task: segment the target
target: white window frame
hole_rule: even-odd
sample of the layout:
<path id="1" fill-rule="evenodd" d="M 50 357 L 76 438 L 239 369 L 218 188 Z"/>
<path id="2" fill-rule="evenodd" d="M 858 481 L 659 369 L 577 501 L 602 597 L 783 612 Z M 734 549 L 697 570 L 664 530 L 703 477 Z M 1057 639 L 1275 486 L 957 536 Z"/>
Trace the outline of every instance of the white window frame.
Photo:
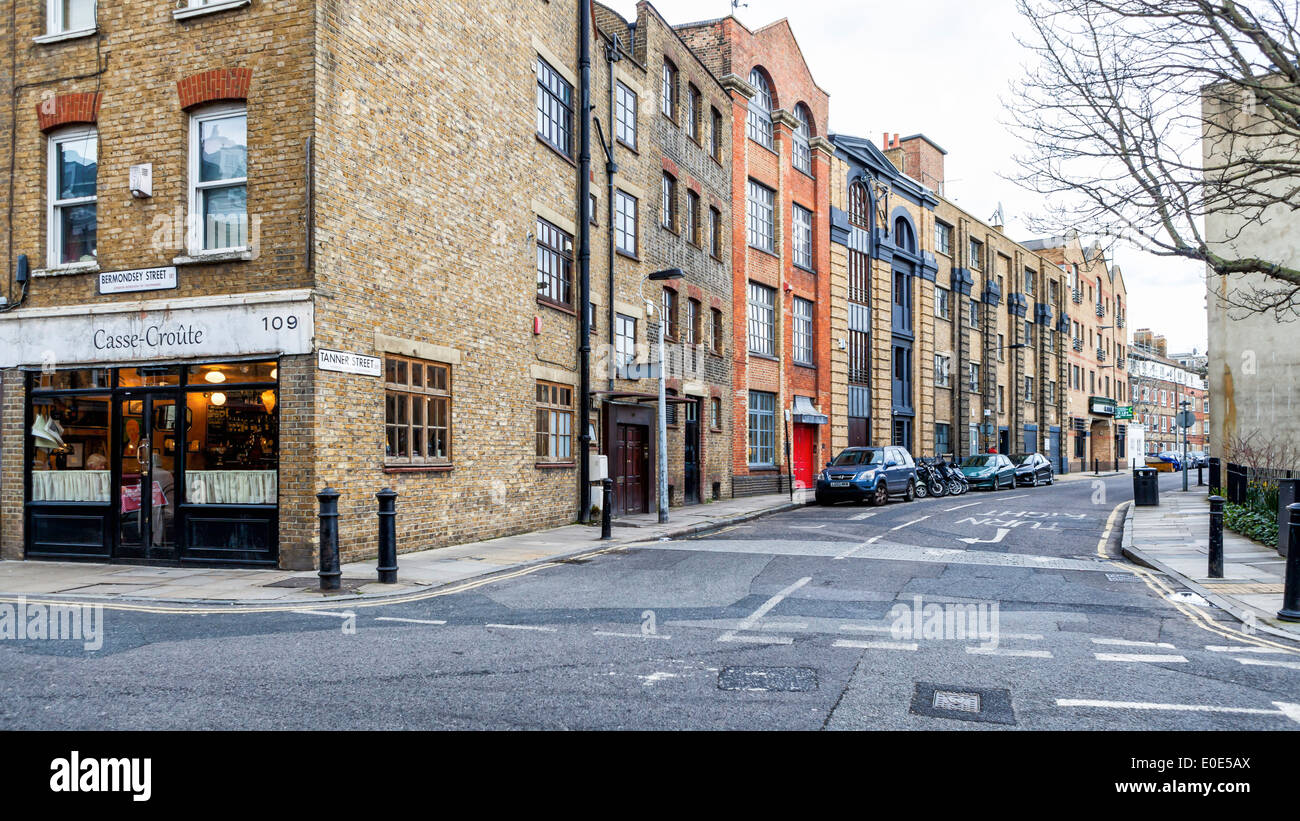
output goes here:
<path id="1" fill-rule="evenodd" d="M 796 364 L 811 367 L 815 366 L 814 353 L 814 303 L 810 300 L 795 296 L 792 301 L 792 349 L 793 359 Z"/>
<path id="2" fill-rule="evenodd" d="M 777 353 L 776 340 L 776 327 L 777 293 L 776 289 L 758 282 L 750 281 L 747 287 L 747 349 L 749 353 L 775 358 Z"/>
<path id="3" fill-rule="evenodd" d="M 796 203 L 792 203 L 792 263 L 807 270 L 813 270 L 813 216 L 812 211 Z"/>
<path id="4" fill-rule="evenodd" d="M 247 156 L 248 148 L 247 127 L 247 106 L 242 103 L 206 107 L 190 115 L 188 200 L 189 204 L 189 220 L 187 245 L 190 255 L 196 256 L 249 251 L 247 233 L 244 245 L 208 249 L 204 248 L 204 222 L 202 212 L 202 192 L 211 189 L 244 186 L 247 198 L 248 177 L 223 179 L 204 183 L 199 181 L 201 156 L 200 139 L 202 123 L 241 116 L 245 117 L 245 148 Z M 245 168 L 247 174 L 247 160 L 246 155 Z M 247 221 L 247 207 L 244 215 Z"/>
<path id="5" fill-rule="evenodd" d="M 174 10 L 173 15 L 174 19 L 179 20 L 202 15 L 215 13 L 251 4 L 251 0 L 184 0 L 185 5 Z"/>
<path id="6" fill-rule="evenodd" d="M 941 388 L 947 388 L 951 387 L 951 356 L 944 354 L 935 354 L 935 386 Z"/>
<path id="7" fill-rule="evenodd" d="M 616 84 L 616 138 L 633 149 L 637 149 L 638 131 L 638 94 L 619 80 Z"/>
<path id="8" fill-rule="evenodd" d="M 616 188 L 615 195 L 615 203 L 614 226 L 616 241 L 616 250 L 635 257 L 638 252 L 637 246 L 639 242 L 638 212 L 639 204 L 638 197 Z M 625 238 L 630 236 L 632 245 L 631 249 L 624 245 Z M 630 215 L 625 208 L 625 203 L 631 203 Z"/>
<path id="9" fill-rule="evenodd" d="M 812 164 L 810 144 L 811 134 L 811 125 L 808 118 L 808 112 L 804 106 L 800 105 L 795 108 L 795 117 L 798 123 L 792 134 L 792 167 L 812 177 Z"/>
<path id="10" fill-rule="evenodd" d="M 34 38 L 38 42 L 48 42 L 88 35 L 97 31 L 97 0 L 90 0 L 92 21 L 89 27 L 77 29 L 70 29 L 64 19 L 61 0 L 46 0 L 46 32 L 44 36 Z"/>
<path id="11" fill-rule="evenodd" d="M 771 253 L 775 253 L 775 191 L 750 178 L 747 182 L 747 238 L 749 246 Z"/>
<path id="12" fill-rule="evenodd" d="M 59 146 L 65 143 L 92 139 L 96 140 L 96 162 L 98 166 L 98 141 L 97 128 L 93 126 L 78 126 L 53 132 L 47 139 L 47 266 L 52 269 L 59 268 L 87 267 L 92 263 L 76 262 L 65 263 L 61 261 L 61 222 L 58 218 L 60 209 L 93 203 L 97 206 L 97 179 L 95 196 L 74 198 L 64 200 L 58 199 L 59 177 Z"/>

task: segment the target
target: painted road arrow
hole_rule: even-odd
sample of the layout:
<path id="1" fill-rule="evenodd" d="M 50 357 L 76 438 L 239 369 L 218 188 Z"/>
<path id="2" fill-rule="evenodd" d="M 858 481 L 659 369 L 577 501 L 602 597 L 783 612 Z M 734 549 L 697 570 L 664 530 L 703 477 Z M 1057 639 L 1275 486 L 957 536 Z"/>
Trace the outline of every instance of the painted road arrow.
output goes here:
<path id="1" fill-rule="evenodd" d="M 998 528 L 996 537 L 990 540 L 986 540 L 975 538 L 964 538 L 957 540 L 967 544 L 993 544 L 1000 543 L 1011 531 L 1006 528 Z"/>

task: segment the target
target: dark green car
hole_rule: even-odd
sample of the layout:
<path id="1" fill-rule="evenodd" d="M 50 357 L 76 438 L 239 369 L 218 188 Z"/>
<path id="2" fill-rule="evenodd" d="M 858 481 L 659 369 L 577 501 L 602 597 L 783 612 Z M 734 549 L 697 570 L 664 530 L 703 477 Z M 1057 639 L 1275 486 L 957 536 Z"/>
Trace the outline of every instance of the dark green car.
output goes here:
<path id="1" fill-rule="evenodd" d="M 961 470 L 972 488 L 986 487 L 992 490 L 997 490 L 1003 487 L 1012 488 L 1016 487 L 1015 466 L 1005 454 L 976 454 L 967 457 L 961 465 Z"/>

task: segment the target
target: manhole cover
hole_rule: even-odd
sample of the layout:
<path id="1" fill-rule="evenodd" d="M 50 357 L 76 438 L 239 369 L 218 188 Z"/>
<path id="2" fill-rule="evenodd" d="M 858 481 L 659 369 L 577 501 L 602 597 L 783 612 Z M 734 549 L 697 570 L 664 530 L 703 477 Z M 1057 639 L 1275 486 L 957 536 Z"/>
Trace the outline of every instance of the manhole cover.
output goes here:
<path id="1" fill-rule="evenodd" d="M 917 681 L 910 709 L 910 713 L 930 717 L 1009 725 L 1015 725 L 1016 721 L 1011 702 L 1010 691 L 1006 689 L 945 685 Z"/>
<path id="2" fill-rule="evenodd" d="M 726 667 L 721 670 L 718 677 L 718 688 L 722 690 L 737 691 L 801 692 L 816 690 L 818 686 L 816 670 L 812 668 L 786 667 Z"/>
<path id="3" fill-rule="evenodd" d="M 944 710 L 952 710 L 976 713 L 980 712 L 981 702 L 979 694 L 972 692 L 957 692 L 941 690 L 934 690 L 932 705 L 935 709 Z"/>

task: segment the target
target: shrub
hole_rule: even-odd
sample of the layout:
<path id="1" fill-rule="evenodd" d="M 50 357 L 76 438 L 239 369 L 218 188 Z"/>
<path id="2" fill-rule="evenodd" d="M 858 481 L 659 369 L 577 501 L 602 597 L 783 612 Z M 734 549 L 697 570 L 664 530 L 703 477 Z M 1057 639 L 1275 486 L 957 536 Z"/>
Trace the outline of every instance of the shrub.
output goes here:
<path id="1" fill-rule="evenodd" d="M 1269 547 L 1277 547 L 1277 528 L 1276 509 L 1266 512 L 1249 505 L 1244 506 L 1228 503 L 1225 506 L 1225 527 L 1237 533 Z"/>

